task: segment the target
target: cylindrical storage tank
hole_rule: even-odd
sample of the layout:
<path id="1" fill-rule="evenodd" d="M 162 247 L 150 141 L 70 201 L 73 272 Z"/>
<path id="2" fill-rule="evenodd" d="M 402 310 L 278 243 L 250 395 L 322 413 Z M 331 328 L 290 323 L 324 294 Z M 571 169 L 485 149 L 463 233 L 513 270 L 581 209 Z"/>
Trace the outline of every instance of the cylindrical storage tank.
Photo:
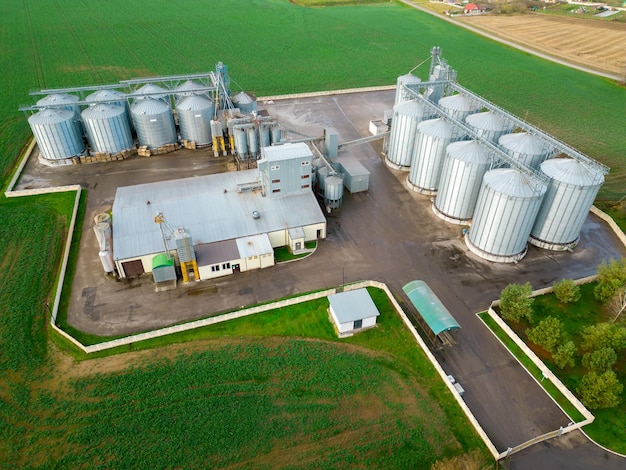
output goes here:
<path id="1" fill-rule="evenodd" d="M 198 145 L 205 145 L 211 143 L 212 139 L 210 124 L 215 112 L 215 104 L 210 100 L 202 96 L 194 95 L 186 96 L 179 100 L 177 107 L 177 111 L 179 120 L 181 137 L 182 139 L 194 142 Z"/>
<path id="2" fill-rule="evenodd" d="M 408 101 L 415 98 L 410 94 L 408 93 L 404 87 L 404 85 L 413 85 L 418 84 L 421 82 L 420 78 L 410 73 L 397 77 L 397 83 L 395 99 L 394 104 L 398 104 L 402 102 Z"/>
<path id="3" fill-rule="evenodd" d="M 215 137 L 223 137 L 223 128 L 222 124 L 219 120 L 213 119 L 210 122 L 210 127 L 211 135 Z"/>
<path id="4" fill-rule="evenodd" d="M 80 115 L 80 106 L 76 104 L 80 100 L 77 96 L 65 93 L 55 93 L 42 98 L 37 101 L 37 105 L 42 106 L 48 107 L 56 109 L 65 109 L 74 112 L 78 118 Z"/>
<path id="5" fill-rule="evenodd" d="M 192 80 L 188 80 L 175 88 L 175 96 L 177 101 L 181 100 L 182 98 L 197 95 L 203 96 L 208 99 L 208 90 L 205 89 L 206 87 Z"/>
<path id="6" fill-rule="evenodd" d="M 448 145 L 442 171 L 438 193 L 432 207 L 435 214 L 446 221 L 462 225 L 467 224 L 472 218 L 483 178 L 490 165 L 489 155 L 487 150 L 476 141 L 458 141 Z"/>
<path id="7" fill-rule="evenodd" d="M 502 116 L 492 111 L 469 114 L 465 119 L 466 124 L 479 136 L 493 143 L 497 143 L 499 138 L 503 135 L 512 131 L 514 127 L 513 123 L 504 119 Z"/>
<path id="8" fill-rule="evenodd" d="M 538 169 L 541 162 L 548 158 L 551 152 L 551 148 L 547 143 L 537 136 L 526 132 L 503 134 L 497 141 L 513 159 L 524 165 L 531 168 Z"/>
<path id="9" fill-rule="evenodd" d="M 113 104 L 102 103 L 86 108 L 81 114 L 87 137 L 93 152 L 98 152 L 114 154 L 133 147 L 134 143 L 131 131 L 124 108 Z"/>
<path id="10" fill-rule="evenodd" d="M 241 113 L 245 114 L 256 113 L 257 111 L 257 101 L 255 96 L 241 91 L 241 92 L 230 98 L 234 106 L 239 109 Z"/>
<path id="11" fill-rule="evenodd" d="M 393 117 L 390 132 L 387 156 L 385 162 L 391 168 L 408 171 L 410 167 L 417 130 L 417 125 L 422 121 L 431 117 L 430 112 L 421 104 L 416 101 L 407 101 L 394 106 L 393 111 Z"/>
<path id="12" fill-rule="evenodd" d="M 325 189 L 326 181 L 330 176 L 330 171 L 328 167 L 323 166 L 318 169 L 317 174 L 317 191 L 318 195 L 324 197 L 325 195 Z"/>
<path id="13" fill-rule="evenodd" d="M 514 169 L 506 168 L 498 168 L 485 173 L 474 213 L 472 224 L 468 234 L 465 238 L 466 244 L 472 252 L 490 261 L 509 263 L 519 261 L 527 253 L 527 240 L 539 210 L 546 186 L 542 183 Z"/>
<path id="14" fill-rule="evenodd" d="M 325 178 L 325 182 L 324 199 L 325 204 L 328 209 L 336 209 L 340 207 L 342 202 L 343 192 L 343 178 L 338 175 L 332 175 Z"/>
<path id="15" fill-rule="evenodd" d="M 257 131 L 256 126 L 252 126 L 247 128 L 247 136 L 249 151 L 250 154 L 253 159 L 257 159 L 259 155 L 259 146 L 258 135 Z"/>
<path id="16" fill-rule="evenodd" d="M 51 108 L 42 110 L 31 116 L 27 119 L 37 142 L 42 156 L 49 161 L 55 161 L 60 164 L 61 161 L 80 154 L 84 151 L 85 147 L 82 135 L 82 129 L 77 119 L 75 112 L 67 109 L 55 109 Z"/>
<path id="17" fill-rule="evenodd" d="M 234 126 L 233 128 L 235 148 L 237 154 L 240 159 L 246 159 L 248 152 L 247 137 L 246 128 L 243 126 Z"/>
<path id="18" fill-rule="evenodd" d="M 446 148 L 452 141 L 454 137 L 454 130 L 451 124 L 440 118 L 423 121 L 417 125 L 417 133 L 409 175 L 407 178 L 407 184 L 409 188 L 426 194 L 435 194 L 439 186 L 441 171 L 446 152 Z"/>
<path id="19" fill-rule="evenodd" d="M 152 83 L 148 83 L 131 93 L 131 94 L 139 99 L 146 99 L 144 98 L 157 99 L 163 101 L 169 104 L 169 91 L 166 89 Z"/>
<path id="20" fill-rule="evenodd" d="M 259 131 L 259 143 L 260 147 L 267 147 L 271 145 L 271 123 L 267 122 L 261 122 L 258 129 Z"/>
<path id="21" fill-rule="evenodd" d="M 87 96 L 85 100 L 95 105 L 104 102 L 122 107 L 125 111 L 125 113 L 129 126 L 132 126 L 132 122 L 130 112 L 130 108 L 125 94 L 119 91 L 111 89 L 101 89 Z"/>
<path id="22" fill-rule="evenodd" d="M 103 250 L 99 251 L 99 256 L 104 272 L 108 274 L 114 272 L 114 264 L 113 257 L 111 251 L 107 249 L 108 250 Z"/>
<path id="23" fill-rule="evenodd" d="M 578 243 L 580 232 L 590 209 L 600 188 L 604 181 L 604 175 L 598 170 L 589 169 L 574 159 L 566 158 L 557 158 L 544 161 L 540 166 L 540 171 L 550 178 L 548 188 L 531 232 L 529 240 L 533 245 L 552 250 L 561 250 L 572 249 Z"/>
<path id="24" fill-rule="evenodd" d="M 278 124 L 273 124 L 271 127 L 271 140 L 272 144 L 278 144 L 280 143 L 282 138 L 282 134 L 281 129 Z"/>
<path id="25" fill-rule="evenodd" d="M 94 225 L 93 229 L 101 251 L 111 248 L 111 243 L 112 235 L 110 223 L 106 222 L 99 222 Z"/>
<path id="26" fill-rule="evenodd" d="M 467 116 L 479 110 L 480 109 L 480 105 L 461 94 L 454 95 L 441 98 L 438 103 L 441 108 L 449 115 L 457 120 L 464 121 Z"/>
<path id="27" fill-rule="evenodd" d="M 147 98 L 136 101 L 131 107 L 131 113 L 137 134 L 138 140 L 140 145 L 150 148 L 157 148 L 177 141 L 177 136 L 172 111 L 168 104 L 158 99 Z"/>

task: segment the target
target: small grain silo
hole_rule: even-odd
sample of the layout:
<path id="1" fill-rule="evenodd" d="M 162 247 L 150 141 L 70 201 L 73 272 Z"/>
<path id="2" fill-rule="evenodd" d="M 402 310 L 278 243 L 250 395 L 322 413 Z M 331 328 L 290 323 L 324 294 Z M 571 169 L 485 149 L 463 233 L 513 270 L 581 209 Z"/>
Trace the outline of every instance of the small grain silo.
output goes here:
<path id="1" fill-rule="evenodd" d="M 206 145 L 211 143 L 212 137 L 210 123 L 214 116 L 215 112 L 215 106 L 212 100 L 200 95 L 190 95 L 181 98 L 178 102 L 176 108 L 179 121 L 181 138 L 189 141 L 194 142 L 198 145 Z"/>
<path id="2" fill-rule="evenodd" d="M 333 174 L 325 177 L 324 188 L 324 203 L 328 210 L 341 208 L 343 193 L 343 177 L 338 174 Z"/>
<path id="3" fill-rule="evenodd" d="M 175 232 L 175 238 L 176 248 L 181 268 L 184 283 L 189 281 L 188 274 L 190 270 L 193 271 L 196 281 L 199 281 L 200 279 L 196 257 L 195 250 L 193 246 L 193 240 L 188 231 L 181 227 Z"/>
<path id="4" fill-rule="evenodd" d="M 455 131 L 451 124 L 441 118 L 437 118 L 420 122 L 417 127 L 417 133 L 411 161 L 410 173 L 407 178 L 407 186 L 411 189 L 426 194 L 434 194 L 438 190 L 441 171 L 447 147 L 452 141 L 455 135 Z"/>
<path id="5" fill-rule="evenodd" d="M 467 116 L 479 110 L 480 109 L 480 105 L 462 94 L 456 94 L 454 95 L 448 96 L 441 98 L 438 102 L 438 104 L 446 114 L 460 121 L 464 121 Z"/>
<path id="6" fill-rule="evenodd" d="M 242 124 L 233 126 L 233 134 L 234 138 L 235 150 L 239 159 L 243 160 L 247 159 L 248 153 L 247 127 L 251 126 L 251 124 Z"/>
<path id="7" fill-rule="evenodd" d="M 497 143 L 499 138 L 503 135 L 509 133 L 513 130 L 514 126 L 512 122 L 507 120 L 502 116 L 492 111 L 487 111 L 468 115 L 465 119 L 466 124 L 479 136 L 493 143 Z"/>
<path id="8" fill-rule="evenodd" d="M 37 105 L 47 107 L 45 108 L 64 109 L 69 110 L 75 113 L 76 117 L 80 117 L 80 107 L 77 103 L 80 99 L 76 96 L 71 94 L 63 93 L 55 93 L 46 96 L 43 98 L 37 101 Z"/>
<path id="9" fill-rule="evenodd" d="M 410 73 L 397 77 L 397 84 L 394 105 L 414 99 L 414 96 L 410 93 L 403 87 L 406 85 L 415 85 L 421 82 L 420 78 Z"/>
<path id="10" fill-rule="evenodd" d="M 280 144 L 282 139 L 282 132 L 280 127 L 278 123 L 274 122 L 271 126 L 271 142 L 273 145 Z"/>
<path id="11" fill-rule="evenodd" d="M 85 149 L 82 133 L 82 129 L 74 111 L 61 108 L 57 109 L 50 108 L 44 109 L 30 116 L 28 119 L 29 124 L 37 142 L 41 155 L 52 164 L 60 164 L 67 163 L 67 159 L 82 154 Z"/>
<path id="12" fill-rule="evenodd" d="M 317 173 L 317 194 L 321 197 L 325 197 L 326 184 L 326 180 L 331 176 L 331 170 L 327 166 L 323 166 L 318 168 Z"/>
<path id="13" fill-rule="evenodd" d="M 145 146 L 151 149 L 160 147 L 166 144 L 176 143 L 177 136 L 172 111 L 168 104 L 158 99 L 150 98 L 143 98 L 135 101 L 131 107 L 131 114 L 137 133 L 138 140 L 140 145 Z"/>
<path id="14" fill-rule="evenodd" d="M 526 132 L 519 132 L 502 135 L 498 140 L 498 143 L 510 156 L 523 165 L 531 168 L 538 169 L 541 162 L 550 157 L 552 150 L 549 144 L 536 135 Z"/>
<path id="15" fill-rule="evenodd" d="M 257 101 L 255 96 L 242 91 L 230 98 L 234 106 L 239 109 L 241 113 L 245 114 L 256 113 L 257 111 Z"/>
<path id="16" fill-rule="evenodd" d="M 404 102 L 394 106 L 393 111 L 393 117 L 390 131 L 389 142 L 386 160 L 386 164 L 392 168 L 401 170 L 408 171 L 410 167 L 418 124 L 422 121 L 431 117 L 431 113 L 426 109 L 425 105 L 413 100 Z"/>
<path id="17" fill-rule="evenodd" d="M 485 147 L 474 141 L 458 141 L 448 145 L 442 171 L 438 193 L 432 207 L 435 214 L 444 220 L 453 223 L 463 225 L 468 223 L 472 218 L 483 178 L 490 165 L 489 154 Z"/>
<path id="18" fill-rule="evenodd" d="M 547 186 L 536 177 L 525 174 L 516 169 L 506 168 L 498 168 L 485 173 L 475 209 L 471 227 L 465 239 L 467 247 L 477 255 L 491 261 L 509 263 L 518 261 L 523 258 L 527 251 L 527 241 L 541 204 Z"/>
<path id="19" fill-rule="evenodd" d="M 90 146 L 93 152 L 98 152 L 114 154 L 133 147 L 134 143 L 130 127 L 126 117 L 125 108 L 116 105 L 105 103 L 100 103 L 95 105 L 87 107 L 81 114 L 84 126 Z"/>
<path id="20" fill-rule="evenodd" d="M 568 158 L 557 158 L 544 161 L 540 166 L 540 171 L 550 178 L 547 191 L 530 234 L 529 242 L 533 245 L 552 250 L 565 250 L 574 248 L 579 240 L 579 235 L 588 213 L 604 180 L 603 174 L 597 169 L 588 168 L 576 160 Z"/>

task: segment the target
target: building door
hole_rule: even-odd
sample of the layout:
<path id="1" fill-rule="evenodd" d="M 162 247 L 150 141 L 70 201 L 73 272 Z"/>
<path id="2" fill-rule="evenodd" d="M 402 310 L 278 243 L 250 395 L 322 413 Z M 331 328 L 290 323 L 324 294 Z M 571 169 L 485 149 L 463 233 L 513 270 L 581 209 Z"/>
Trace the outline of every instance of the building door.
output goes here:
<path id="1" fill-rule="evenodd" d="M 240 272 L 240 265 L 238 264 L 233 264 L 232 267 L 233 273 L 237 273 Z"/>
<path id="2" fill-rule="evenodd" d="M 300 242 L 296 242 L 295 246 L 295 250 L 298 251 L 302 249 L 302 243 Z"/>
<path id="3" fill-rule="evenodd" d="M 126 277 L 133 277 L 141 275 L 145 273 L 142 261 L 140 260 L 135 260 L 133 261 L 123 262 L 122 267 Z"/>
<path id="4" fill-rule="evenodd" d="M 361 329 L 362 327 L 362 319 L 358 319 L 360 320 L 355 320 L 353 324 L 353 329 Z"/>
<path id="5" fill-rule="evenodd" d="M 316 238 L 318 239 L 322 238 L 321 237 L 322 232 L 321 229 L 318 229 L 316 234 Z"/>

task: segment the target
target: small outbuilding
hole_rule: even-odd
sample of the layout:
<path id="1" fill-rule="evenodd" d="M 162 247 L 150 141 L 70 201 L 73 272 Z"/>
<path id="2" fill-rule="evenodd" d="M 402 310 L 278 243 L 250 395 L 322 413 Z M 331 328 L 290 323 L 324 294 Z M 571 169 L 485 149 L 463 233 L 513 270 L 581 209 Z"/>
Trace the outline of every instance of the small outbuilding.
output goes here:
<path id="1" fill-rule="evenodd" d="M 352 335 L 356 332 L 376 326 L 376 318 L 381 315 L 365 287 L 351 291 L 343 292 L 328 296 L 329 304 L 330 302 L 329 312 L 340 337 Z"/>

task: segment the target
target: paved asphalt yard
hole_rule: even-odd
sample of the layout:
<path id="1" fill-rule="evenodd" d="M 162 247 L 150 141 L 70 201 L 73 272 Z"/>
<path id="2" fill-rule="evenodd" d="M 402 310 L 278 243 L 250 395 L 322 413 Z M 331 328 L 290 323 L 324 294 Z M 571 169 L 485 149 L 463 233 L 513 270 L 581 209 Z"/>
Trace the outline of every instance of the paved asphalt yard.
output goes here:
<path id="1" fill-rule="evenodd" d="M 556 280 L 593 275 L 600 260 L 626 256 L 626 249 L 600 220 L 590 214 L 583 228 L 580 244 L 571 252 L 557 253 L 530 247 L 527 256 L 516 265 L 490 263 L 469 252 L 462 239 L 460 227 L 443 222 L 432 213 L 429 197 L 408 190 L 405 185 L 406 174 L 387 168 L 380 154 L 382 142 L 353 146 L 348 149 L 371 173 L 369 192 L 351 195 L 346 192 L 342 208 L 328 215 L 328 236 L 307 259 L 200 283 L 180 284 L 176 290 L 156 293 L 150 277 L 119 282 L 103 275 L 91 221 L 94 214 L 111 207 L 116 187 L 234 170 L 231 157 L 214 158 L 209 150 L 181 151 L 168 155 L 108 163 L 49 168 L 31 158 L 16 189 L 21 189 L 79 183 L 88 191 L 87 210 L 68 318 L 69 323 L 83 331 L 105 336 L 134 333 L 202 317 L 233 308 L 368 278 L 387 283 L 397 297 L 402 298 L 401 286 L 414 279 L 424 279 L 461 324 L 454 347 L 436 354 L 446 372 L 455 376 L 466 391 L 463 398 L 500 452 L 569 423 L 569 419 L 489 332 L 474 314 L 485 309 L 508 283 L 529 281 L 535 289 L 552 285 Z M 283 125 L 312 136 L 321 135 L 325 126 L 336 129 L 341 143 L 369 135 L 369 120 L 382 118 L 383 110 L 392 108 L 395 90 L 259 102 L 259 109 L 265 109 Z M 625 461 L 593 445 L 578 431 L 520 452 L 503 463 L 510 468 L 589 468 L 601 461 L 604 468 L 624 468 Z"/>

